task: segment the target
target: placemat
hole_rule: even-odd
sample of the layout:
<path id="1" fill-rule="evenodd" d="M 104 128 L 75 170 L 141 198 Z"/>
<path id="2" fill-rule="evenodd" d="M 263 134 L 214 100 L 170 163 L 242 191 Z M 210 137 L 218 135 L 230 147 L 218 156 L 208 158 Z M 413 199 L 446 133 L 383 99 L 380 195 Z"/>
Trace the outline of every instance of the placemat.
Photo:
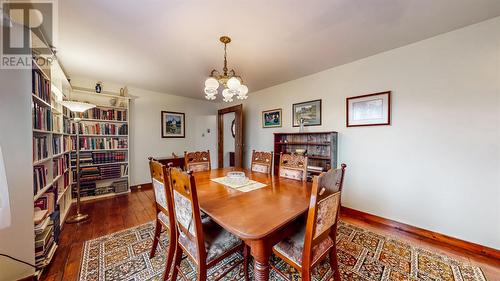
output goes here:
<path id="1" fill-rule="evenodd" d="M 211 179 L 213 181 L 224 185 L 242 192 L 248 192 L 265 187 L 268 185 L 253 180 L 249 180 L 246 184 L 241 185 L 237 185 L 233 184 L 227 180 L 227 177 L 221 177 L 217 178 Z"/>

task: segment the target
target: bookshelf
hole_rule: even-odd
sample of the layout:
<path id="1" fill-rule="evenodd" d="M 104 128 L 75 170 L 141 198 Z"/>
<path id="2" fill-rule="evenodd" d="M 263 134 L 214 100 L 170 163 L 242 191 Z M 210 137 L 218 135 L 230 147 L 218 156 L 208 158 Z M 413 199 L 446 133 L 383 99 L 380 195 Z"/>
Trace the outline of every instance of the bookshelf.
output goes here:
<path id="1" fill-rule="evenodd" d="M 279 174 L 279 161 L 280 153 L 294 153 L 298 149 L 304 149 L 308 158 L 307 176 L 309 181 L 315 175 L 316 175 L 331 168 L 337 168 L 338 133 L 332 131 L 328 132 L 315 132 L 293 133 L 274 133 L 274 150 L 275 154 L 274 163 L 274 173 Z"/>
<path id="2" fill-rule="evenodd" d="M 35 276 L 40 276 L 44 267 L 50 263 L 58 246 L 60 233 L 71 206 L 71 195 L 69 191 L 71 172 L 69 164 L 70 154 L 68 147 L 70 136 L 67 127 L 68 113 L 59 102 L 64 96 L 62 89 L 64 85 L 69 86 L 65 77 L 58 76 L 62 71 L 56 71 L 60 67 L 57 62 L 41 67 L 34 57 L 32 67 L 32 91 L 31 95 L 33 154 L 33 188 L 35 251 L 35 263 L 40 269 L 35 272 Z"/>
<path id="3" fill-rule="evenodd" d="M 70 162 L 72 170 L 72 196 L 76 198 L 76 131 L 80 133 L 80 167 L 81 171 L 80 192 L 81 200 L 84 201 L 118 195 L 130 192 L 130 182 L 128 170 L 129 164 L 129 104 L 130 98 L 121 96 L 117 93 L 108 92 L 102 93 L 96 93 L 90 89 L 73 87 L 69 100 L 89 102 L 97 106 L 84 112 L 80 117 L 71 112 L 71 118 L 78 117 L 82 118 L 79 123 L 74 122 L 70 124 L 72 137 Z"/>

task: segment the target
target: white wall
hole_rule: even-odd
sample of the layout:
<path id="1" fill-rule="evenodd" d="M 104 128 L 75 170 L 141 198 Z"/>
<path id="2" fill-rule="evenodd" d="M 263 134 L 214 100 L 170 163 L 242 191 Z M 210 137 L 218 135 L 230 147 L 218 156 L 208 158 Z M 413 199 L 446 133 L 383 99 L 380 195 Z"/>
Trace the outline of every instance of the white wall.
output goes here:
<path id="1" fill-rule="evenodd" d="M 32 142 L 31 101 L 31 70 L 8 70 L 0 69 L 0 144 L 4 157 L 11 209 L 11 226 L 0 231 L 0 253 L 7 254 L 32 264 L 34 264 L 34 227 L 33 223 Z M 34 274 L 34 269 L 28 266 L 0 256 L 0 280 L 16 280 Z"/>
<path id="2" fill-rule="evenodd" d="M 131 100 L 130 109 L 129 132 L 130 136 L 129 151 L 129 171 L 131 178 L 131 185 L 137 185 L 151 182 L 147 158 L 150 156 L 157 157 L 171 156 L 172 152 L 181 157 L 185 156 L 183 151 L 204 150 L 210 149 L 211 153 L 212 167 L 217 167 L 216 126 L 216 105 L 211 102 L 129 87 L 129 95 L 135 97 Z M 161 111 L 185 112 L 186 124 L 186 138 L 161 138 Z M 71 77 L 71 85 L 76 86 L 93 88 L 98 79 L 80 78 Z M 106 91 L 118 92 L 123 85 L 104 81 L 102 88 Z"/>
<path id="3" fill-rule="evenodd" d="M 244 105 L 246 162 L 248 166 L 251 149 L 273 150 L 273 132 L 299 130 L 291 127 L 291 107 L 293 103 L 317 99 L 323 99 L 323 126 L 306 128 L 311 131 L 339 131 L 339 163 L 347 163 L 347 170 L 343 200 L 345 206 L 487 246 L 500 250 L 500 17 L 484 22 L 318 73 L 250 94 Z M 345 128 L 345 97 L 392 90 L 392 126 Z M 263 129 L 261 125 L 261 111 L 276 108 L 283 108 L 283 128 Z M 224 108 L 228 104 L 218 104 Z"/>
<path id="4" fill-rule="evenodd" d="M 230 112 L 223 115 L 223 158 L 224 156 L 223 163 L 224 167 L 229 167 L 230 165 L 230 152 L 235 152 L 235 140 L 232 134 L 232 130 L 231 129 L 232 125 L 232 121 L 235 120 L 235 114 L 234 112 Z"/>

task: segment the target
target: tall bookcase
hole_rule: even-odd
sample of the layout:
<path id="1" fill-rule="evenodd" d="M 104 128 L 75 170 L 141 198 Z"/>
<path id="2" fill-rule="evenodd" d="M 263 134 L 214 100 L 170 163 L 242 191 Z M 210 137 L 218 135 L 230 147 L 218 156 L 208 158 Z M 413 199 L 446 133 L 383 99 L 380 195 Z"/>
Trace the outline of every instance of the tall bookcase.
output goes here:
<path id="1" fill-rule="evenodd" d="M 72 143 L 71 166 L 73 170 L 72 193 L 74 199 L 76 195 L 76 131 L 78 128 L 80 135 L 80 167 L 81 171 L 80 190 L 81 200 L 83 201 L 112 196 L 125 193 L 130 191 L 128 170 L 129 164 L 129 97 L 121 96 L 117 93 L 108 92 L 96 93 L 92 90 L 88 89 L 73 87 L 70 99 L 76 101 L 82 101 L 94 103 L 97 107 L 84 112 L 79 123 L 71 121 L 71 131 L 73 135 Z M 81 117 L 72 113 L 72 117 Z"/>
<path id="2" fill-rule="evenodd" d="M 33 147 L 33 183 L 34 217 L 35 247 L 35 264 L 42 269 L 35 272 L 38 277 L 46 265 L 50 263 L 58 246 L 60 232 L 71 206 L 70 179 L 70 167 L 69 163 L 71 135 L 69 129 L 69 116 L 66 110 L 60 103 L 64 95 L 62 88 L 65 78 L 58 75 L 63 72 L 52 71 L 60 68 L 57 62 L 41 67 L 33 58 L 32 77 L 32 125 Z M 59 81 L 55 85 L 54 80 Z"/>
<path id="3" fill-rule="evenodd" d="M 337 168 L 338 132 L 328 131 L 330 132 L 315 132 L 293 133 L 274 133 L 274 173 L 279 174 L 279 161 L 280 153 L 295 153 L 297 149 L 303 149 L 308 157 L 308 165 L 307 169 L 308 179 L 313 178 L 311 177 L 331 168 Z"/>

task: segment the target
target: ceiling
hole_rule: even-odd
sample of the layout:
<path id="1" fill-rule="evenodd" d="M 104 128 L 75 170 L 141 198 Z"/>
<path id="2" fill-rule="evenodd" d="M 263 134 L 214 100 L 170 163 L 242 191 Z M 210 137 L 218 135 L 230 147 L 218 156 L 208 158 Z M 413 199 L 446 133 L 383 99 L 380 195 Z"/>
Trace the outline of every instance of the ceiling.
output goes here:
<path id="1" fill-rule="evenodd" d="M 104 81 L 109 81 L 160 92 L 203 99 L 203 83 L 213 68 L 221 69 L 223 61 L 223 46 L 217 39 L 222 35 L 229 35 L 234 41 L 228 45 L 228 65 L 240 74 L 252 92 L 427 38 L 500 15 L 500 0 L 313 0 L 254 0 L 250 1 L 220 0 L 203 1 L 185 0 L 180 1 L 148 0 L 67 0 L 59 2 L 59 39 L 56 43 L 59 57 L 69 77 L 82 76 Z"/>

